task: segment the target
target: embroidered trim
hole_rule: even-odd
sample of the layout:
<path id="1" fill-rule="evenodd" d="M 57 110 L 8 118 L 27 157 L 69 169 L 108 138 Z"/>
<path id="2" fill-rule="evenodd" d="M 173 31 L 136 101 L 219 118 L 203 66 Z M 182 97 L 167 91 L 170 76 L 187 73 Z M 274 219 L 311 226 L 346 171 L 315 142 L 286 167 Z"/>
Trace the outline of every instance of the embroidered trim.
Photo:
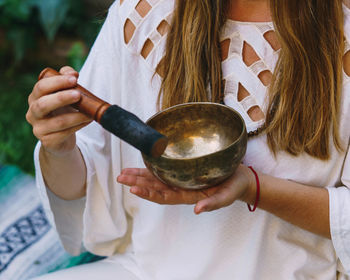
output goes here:
<path id="1" fill-rule="evenodd" d="M 43 207 L 40 206 L 34 210 L 27 215 L 19 219 L 14 223 L 5 229 L 5 231 L 1 233 L 0 238 L 0 273 L 4 271 L 11 263 L 17 255 L 18 255 L 34 244 L 39 240 L 49 231 L 51 227 L 44 213 Z"/>

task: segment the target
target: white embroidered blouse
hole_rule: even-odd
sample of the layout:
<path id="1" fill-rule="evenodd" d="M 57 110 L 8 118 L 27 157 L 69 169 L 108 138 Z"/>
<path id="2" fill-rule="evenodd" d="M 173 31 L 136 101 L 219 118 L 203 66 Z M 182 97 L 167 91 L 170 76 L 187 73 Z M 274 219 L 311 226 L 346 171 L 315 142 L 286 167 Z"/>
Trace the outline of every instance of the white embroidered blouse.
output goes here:
<path id="1" fill-rule="evenodd" d="M 144 166 L 139 152 L 102 129 L 98 124 L 93 123 L 77 133 L 77 142 L 87 165 L 87 194 L 85 198 L 74 201 L 63 201 L 50 192 L 45 186 L 40 169 L 38 154 L 40 143 L 36 147 L 35 156 L 38 188 L 47 214 L 55 225 L 65 249 L 73 254 L 78 254 L 83 246 L 92 253 L 108 256 L 133 272 L 141 279 L 160 280 L 171 279 L 214 279 L 267 279 L 313 279 L 324 280 L 337 279 L 337 269 L 339 279 L 348 279 L 344 272 L 350 273 L 350 156 L 331 147 L 331 159 L 325 162 L 304 154 L 295 158 L 281 151 L 275 159 L 266 145 L 266 137 L 262 135 L 249 140 L 244 163 L 270 175 L 328 189 L 330 197 L 330 219 L 332 240 L 326 239 L 296 227 L 262 210 L 250 214 L 245 203 L 237 202 L 225 208 L 196 216 L 193 212 L 193 206 L 183 205 L 171 206 L 155 204 L 141 199 L 129 193 L 127 188 L 117 184 L 116 179 L 122 168 Z M 126 0 L 115 2 L 80 74 L 79 82 L 95 94 L 113 104 L 117 104 L 145 120 L 156 112 L 156 102 L 161 78 L 153 73 L 164 53 L 166 35 L 160 27 L 170 23 L 175 0 Z M 266 94 L 268 77 L 273 71 L 278 55 L 278 49 L 269 38 L 273 28 L 273 23 L 248 23 L 228 20 L 222 32 L 222 43 L 228 46 L 228 51 L 222 65 L 225 82 L 225 103 L 241 113 L 246 123 L 248 131 L 253 131 L 265 121 L 250 112 L 254 109 L 263 114 L 266 110 Z M 350 137 L 350 78 L 344 73 L 343 92 L 341 105 L 340 132 L 342 141 L 348 146 Z M 346 41 L 350 40 L 350 12 L 344 5 Z M 250 62 L 245 59 L 245 51 L 254 52 L 256 59 Z M 139 2 L 149 7 L 148 12 L 142 14 L 137 8 Z M 130 39 L 124 33 L 125 27 L 134 30 Z"/>

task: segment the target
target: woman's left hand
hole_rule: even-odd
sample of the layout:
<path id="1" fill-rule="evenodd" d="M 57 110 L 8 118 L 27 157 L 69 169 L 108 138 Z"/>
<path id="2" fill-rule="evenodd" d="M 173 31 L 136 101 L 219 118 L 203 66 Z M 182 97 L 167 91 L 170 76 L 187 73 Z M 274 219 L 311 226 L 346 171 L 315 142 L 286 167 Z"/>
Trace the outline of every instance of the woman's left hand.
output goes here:
<path id="1" fill-rule="evenodd" d="M 130 192 L 144 199 L 161 204 L 195 204 L 194 212 L 197 214 L 207 211 L 215 210 L 229 205 L 238 200 L 248 201 L 250 196 L 255 195 L 255 179 L 253 174 L 245 165 L 240 165 L 232 176 L 222 183 L 216 186 L 210 188 L 198 190 L 187 190 L 179 188 L 175 188 L 168 186 L 160 181 L 149 171 L 147 169 L 133 168 L 124 169 L 118 177 L 117 181 L 124 185 L 130 186 Z"/>

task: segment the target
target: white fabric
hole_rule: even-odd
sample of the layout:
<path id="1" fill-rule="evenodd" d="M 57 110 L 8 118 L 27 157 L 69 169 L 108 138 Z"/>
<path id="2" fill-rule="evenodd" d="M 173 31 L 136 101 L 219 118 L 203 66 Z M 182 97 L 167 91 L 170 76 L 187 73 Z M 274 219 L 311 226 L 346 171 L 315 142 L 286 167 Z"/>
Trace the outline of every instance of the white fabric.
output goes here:
<path id="1" fill-rule="evenodd" d="M 296 227 L 264 211 L 259 210 L 250 214 L 245 203 L 237 202 L 225 208 L 196 216 L 193 212 L 193 206 L 183 205 L 174 206 L 158 205 L 141 199 L 130 194 L 127 188 L 115 183 L 121 168 L 144 166 L 139 152 L 103 130 L 99 125 L 94 123 L 78 132 L 78 143 L 87 165 L 87 195 L 85 199 L 71 202 L 62 201 L 46 190 L 38 162 L 39 143 L 35 154 L 38 187 L 48 215 L 55 224 L 66 250 L 74 254 L 79 253 L 82 243 L 87 250 L 96 254 L 110 256 L 109 260 L 120 264 L 140 278 L 145 280 L 184 279 L 192 280 L 231 279 L 263 280 L 278 279 L 312 279 L 325 280 L 336 279 L 337 269 L 350 273 L 350 157 L 332 147 L 330 161 L 322 161 L 306 155 L 294 157 L 282 152 L 275 159 L 269 150 L 264 135 L 249 140 L 244 163 L 270 175 L 320 187 L 328 187 L 330 198 L 330 209 L 332 240 L 326 239 Z M 145 120 L 155 113 L 157 96 L 160 85 L 160 77 L 154 74 L 154 63 L 144 59 L 140 53 L 148 34 L 152 34 L 163 18 L 168 17 L 173 7 L 173 0 L 158 0 L 137 28 L 131 41 L 126 45 L 124 41 L 123 27 L 128 16 L 134 9 L 138 1 L 124 1 L 120 8 L 119 0 L 111 7 L 108 17 L 81 73 L 79 82 L 93 92 L 113 104 L 117 104 Z M 237 38 L 244 35 L 270 70 L 276 60 L 276 52 L 258 34 L 270 29 L 256 24 L 231 21 L 226 27 L 224 34 Z M 242 64 L 241 54 L 236 54 L 223 64 L 225 76 L 231 79 L 231 88 L 235 88 L 234 83 L 242 82 L 263 111 L 266 89 L 262 84 L 253 91 L 249 88 L 261 82 L 253 71 Z M 345 76 L 341 106 L 340 133 L 346 149 L 349 142 L 350 130 L 350 79 Z M 235 93 L 227 93 L 225 102 L 239 111 L 245 118 L 248 128 L 253 129 L 256 124 L 247 118 L 246 113 L 233 97 Z M 344 7 L 346 16 L 345 23 L 346 34 L 350 33 L 349 13 Z M 337 279 L 349 279 L 341 272 Z M 163 56 L 155 49 L 158 59 Z M 343 269 L 338 259 L 343 263 Z M 126 249 L 128 253 L 121 253 Z"/>

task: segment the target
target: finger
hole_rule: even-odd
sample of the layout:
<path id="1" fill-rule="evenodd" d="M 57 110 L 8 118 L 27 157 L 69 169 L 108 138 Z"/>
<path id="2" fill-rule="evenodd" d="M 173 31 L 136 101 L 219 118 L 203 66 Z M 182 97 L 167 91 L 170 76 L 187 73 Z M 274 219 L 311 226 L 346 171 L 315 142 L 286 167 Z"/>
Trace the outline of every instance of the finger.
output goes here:
<path id="1" fill-rule="evenodd" d="M 121 175 L 123 175 L 140 176 L 144 177 L 149 180 L 159 180 L 153 173 L 146 168 L 126 168 L 121 170 Z M 175 191 L 177 191 L 180 189 L 177 187 L 173 187 L 172 185 L 171 189 Z M 162 187 L 161 190 L 163 187 L 168 188 L 168 186 L 164 184 L 164 185 L 159 186 Z"/>
<path id="2" fill-rule="evenodd" d="M 144 186 L 140 184 L 136 185 L 131 185 L 130 192 L 148 200 L 161 204 L 196 204 L 199 200 L 203 199 L 207 196 L 200 191 L 194 190 L 186 190 L 182 189 L 174 190 L 173 188 L 166 186 L 165 188 L 161 187 L 158 188 L 153 186 L 153 187 L 149 185 L 145 182 Z"/>
<path id="3" fill-rule="evenodd" d="M 166 190 L 157 190 L 135 186 L 134 186 L 130 188 L 130 192 L 146 200 L 160 204 L 174 205 L 175 204 L 193 204 L 191 203 L 186 203 L 182 201 L 180 201 L 178 196 L 171 190 L 170 189 Z"/>
<path id="4" fill-rule="evenodd" d="M 156 178 L 148 169 L 144 168 L 126 168 L 121 171 L 121 174 L 125 175 L 129 175 L 140 176 L 151 179 L 155 179 Z"/>
<path id="5" fill-rule="evenodd" d="M 37 122 L 33 129 L 33 133 L 39 138 L 42 136 L 62 131 L 65 131 L 78 126 L 90 123 L 93 120 L 81 113 L 77 112 L 73 112 L 71 113 L 67 113 L 63 115 L 56 116 L 48 119 L 41 120 Z"/>
<path id="6" fill-rule="evenodd" d="M 45 95 L 53 93 L 62 90 L 66 89 L 71 88 L 77 85 L 77 79 L 75 76 L 69 75 L 57 75 L 59 76 L 55 76 L 41 79 L 41 80 L 36 83 L 31 94 L 29 98 L 29 103 L 30 103 L 39 98 Z"/>
<path id="7" fill-rule="evenodd" d="M 61 68 L 59 72 L 63 75 L 70 75 L 74 76 L 78 78 L 79 74 L 75 69 L 69 66 L 65 66 Z"/>
<path id="8" fill-rule="evenodd" d="M 41 142 L 44 147 L 50 150 L 54 150 L 58 147 L 60 147 L 65 140 L 70 137 L 76 132 L 82 128 L 89 124 L 90 123 L 84 123 L 77 126 L 73 127 L 72 127 L 66 130 L 57 132 L 55 133 L 48 134 L 44 136 L 40 139 Z"/>
<path id="9" fill-rule="evenodd" d="M 39 119 L 43 118 L 53 111 L 59 108 L 67 106 L 75 103 L 79 101 L 81 97 L 80 93 L 78 91 L 74 90 L 63 90 L 65 91 L 61 91 L 54 94 L 47 95 L 40 98 L 31 104 L 30 109 L 32 113 L 35 118 Z"/>
<path id="10" fill-rule="evenodd" d="M 120 180 L 125 180 L 128 176 L 133 177 L 139 177 L 140 182 L 144 182 L 145 184 L 141 186 L 144 187 L 150 187 L 157 190 L 166 190 L 170 188 L 170 187 L 165 184 L 152 174 L 148 169 L 144 168 L 126 168 L 121 171 L 121 172 L 120 176 L 123 176 L 116 179 L 120 178 Z M 172 188 L 173 192 L 174 191 L 178 190 L 176 188 Z M 141 181 L 141 178 L 145 179 L 143 180 L 145 181 Z M 146 182 L 149 182 L 147 186 Z M 124 176 L 126 176 L 126 177 L 122 177 Z"/>
<path id="11" fill-rule="evenodd" d="M 121 174 L 117 177 L 117 182 L 122 184 L 125 185 L 132 187 L 132 186 L 145 187 L 149 188 L 150 186 L 152 189 L 154 182 L 153 183 L 149 180 L 143 177 L 135 175 Z"/>
<path id="12" fill-rule="evenodd" d="M 75 103 L 79 101 L 81 97 L 80 93 L 75 90 L 65 90 L 52 94 L 43 96 L 31 104 L 30 109 L 34 117 L 38 119 L 41 119 L 45 117 L 50 113 L 58 109 Z"/>
<path id="13" fill-rule="evenodd" d="M 162 193 L 150 190 L 149 189 L 136 186 L 134 186 L 130 188 L 130 193 L 131 193 L 149 201 L 154 202 L 160 204 L 164 204 L 165 199 Z M 171 204 L 173 203 L 168 203 Z"/>
<path id="14" fill-rule="evenodd" d="M 177 204 L 193 204 L 197 202 L 204 197 L 199 192 L 189 191 L 185 191 L 183 190 L 178 192 L 171 189 L 157 189 L 135 186 L 130 187 L 130 192 L 140 197 L 159 204 L 168 204 L 172 205 Z"/>
<path id="15" fill-rule="evenodd" d="M 147 188 L 142 188 L 134 186 L 130 188 L 130 193 L 131 193 L 140 197 L 146 199 L 149 197 L 149 192 Z"/>
<path id="16" fill-rule="evenodd" d="M 216 210 L 220 208 L 225 207 L 233 203 L 239 196 L 239 192 L 232 188 L 227 188 L 223 187 L 210 196 L 197 202 L 195 207 L 194 210 L 196 214 L 199 214 L 203 212 Z"/>
<path id="17" fill-rule="evenodd" d="M 169 187 L 158 180 L 159 179 L 153 178 L 149 179 L 149 178 L 141 176 L 133 175 L 122 174 L 117 177 L 117 181 L 122 184 L 129 186 L 135 186 L 149 189 L 158 190 L 167 190 L 170 188 Z"/>

